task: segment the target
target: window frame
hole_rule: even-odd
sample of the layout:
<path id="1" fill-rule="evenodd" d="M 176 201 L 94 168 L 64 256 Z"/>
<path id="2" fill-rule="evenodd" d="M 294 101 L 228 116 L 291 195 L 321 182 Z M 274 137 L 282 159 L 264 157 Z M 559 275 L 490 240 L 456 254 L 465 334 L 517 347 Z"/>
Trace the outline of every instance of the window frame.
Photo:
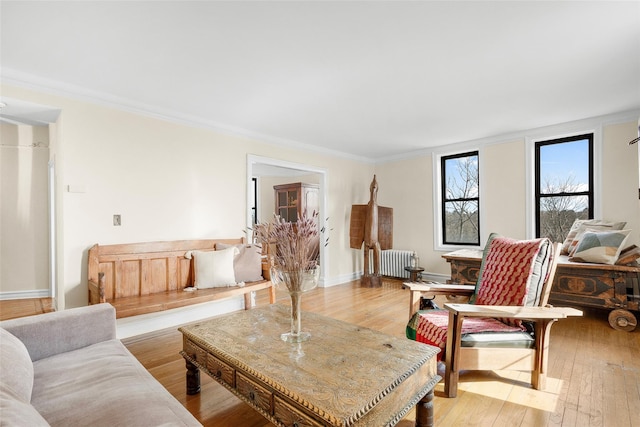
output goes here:
<path id="1" fill-rule="evenodd" d="M 594 199 L 594 218 L 601 218 L 603 214 L 602 201 L 602 146 L 603 122 L 601 118 L 593 118 L 530 130 L 524 135 L 526 153 L 525 157 L 526 181 L 525 197 L 526 203 L 526 239 L 535 239 L 535 142 L 591 133 L 594 135 L 593 155 Z M 609 118 L 607 123 L 611 123 L 613 119 Z"/>
<path id="2" fill-rule="evenodd" d="M 534 235 L 536 238 L 540 237 L 541 231 L 541 200 L 547 197 L 559 197 L 566 196 L 570 197 L 581 196 L 588 196 L 588 219 L 593 219 L 595 216 L 595 165 L 594 148 L 595 132 L 586 132 L 562 137 L 536 140 L 534 143 L 534 225 Z M 543 194 L 541 190 L 542 186 L 541 167 L 541 148 L 546 146 L 576 142 L 584 140 L 588 141 L 588 191 L 564 192 Z"/>
<path id="3" fill-rule="evenodd" d="M 480 248 L 483 236 L 482 197 L 482 185 L 483 179 L 482 168 L 482 150 L 476 146 L 471 146 L 452 152 L 434 153 L 433 159 L 434 203 L 434 250 L 440 251 L 457 250 L 465 248 Z M 476 243 L 460 242 L 445 242 L 445 203 L 455 199 L 446 199 L 446 183 L 445 179 L 444 163 L 449 159 L 473 156 L 474 154 L 478 159 L 478 196 L 472 199 L 477 200 L 478 206 L 478 239 Z"/>

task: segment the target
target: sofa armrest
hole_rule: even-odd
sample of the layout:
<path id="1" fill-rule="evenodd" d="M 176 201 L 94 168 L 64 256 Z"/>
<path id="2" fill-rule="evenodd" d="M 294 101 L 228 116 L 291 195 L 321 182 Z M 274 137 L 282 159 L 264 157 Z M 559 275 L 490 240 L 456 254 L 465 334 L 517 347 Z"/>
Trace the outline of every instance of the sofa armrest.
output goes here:
<path id="1" fill-rule="evenodd" d="M 62 311 L 43 314 L 8 320 L 0 322 L 0 326 L 19 338 L 25 345 L 33 361 L 81 348 L 100 342 L 116 338 L 116 326 L 115 309 L 109 304 L 99 304 L 90 306 L 74 308 Z"/>

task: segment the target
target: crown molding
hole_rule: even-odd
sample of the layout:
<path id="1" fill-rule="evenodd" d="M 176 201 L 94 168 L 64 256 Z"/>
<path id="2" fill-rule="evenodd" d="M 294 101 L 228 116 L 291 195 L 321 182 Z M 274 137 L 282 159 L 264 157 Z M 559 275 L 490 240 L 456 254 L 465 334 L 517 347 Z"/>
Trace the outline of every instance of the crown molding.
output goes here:
<path id="1" fill-rule="evenodd" d="M 5 84 L 95 104 L 186 126 L 200 128 L 235 137 L 242 137 L 276 146 L 341 158 L 367 164 L 382 164 L 430 155 L 444 151 L 461 150 L 508 142 L 553 133 L 559 128 L 565 129 L 573 127 L 590 127 L 614 124 L 637 120 L 640 115 L 640 109 L 636 109 L 546 126 L 477 139 L 436 145 L 432 147 L 376 159 L 324 148 L 293 140 L 271 136 L 250 130 L 232 126 L 196 116 L 183 114 L 176 111 L 161 108 L 85 88 L 75 85 L 44 78 L 4 67 L 0 69 L 0 81 Z"/>
<path id="2" fill-rule="evenodd" d="M 375 159 L 354 155 L 340 151 L 328 149 L 297 141 L 284 138 L 275 137 L 258 132 L 228 125 L 200 117 L 181 113 L 173 110 L 165 109 L 131 100 L 92 90 L 79 86 L 44 78 L 4 67 L 0 71 L 1 80 L 3 84 L 64 97 L 165 121 L 196 128 L 202 128 L 230 136 L 246 138 L 276 146 L 308 152 L 342 158 L 362 163 L 375 164 Z"/>
<path id="3" fill-rule="evenodd" d="M 511 142 L 519 140 L 542 138 L 546 138 L 559 133 L 574 132 L 597 128 L 602 126 L 637 121 L 640 116 L 640 109 L 634 109 L 567 122 L 554 124 L 546 126 L 497 135 L 478 139 L 445 144 L 388 157 L 378 160 L 376 164 L 381 164 L 413 158 L 420 156 L 427 156 L 444 152 L 449 153 L 458 151 L 462 152 L 471 149 L 478 149 L 486 146 Z"/>

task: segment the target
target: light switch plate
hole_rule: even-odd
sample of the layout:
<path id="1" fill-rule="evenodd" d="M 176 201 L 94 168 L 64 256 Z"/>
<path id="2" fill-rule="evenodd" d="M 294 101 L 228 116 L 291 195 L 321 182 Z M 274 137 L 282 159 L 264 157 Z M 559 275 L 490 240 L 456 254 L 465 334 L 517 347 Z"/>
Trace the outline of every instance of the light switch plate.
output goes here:
<path id="1" fill-rule="evenodd" d="M 84 185 L 68 185 L 67 188 L 68 192 L 71 193 L 85 193 L 85 189 Z"/>

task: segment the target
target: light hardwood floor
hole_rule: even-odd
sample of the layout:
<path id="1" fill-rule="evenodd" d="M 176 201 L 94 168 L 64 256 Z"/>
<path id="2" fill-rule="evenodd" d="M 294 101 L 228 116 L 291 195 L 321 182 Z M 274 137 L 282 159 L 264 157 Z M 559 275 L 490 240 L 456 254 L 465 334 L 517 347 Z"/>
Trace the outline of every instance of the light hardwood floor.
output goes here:
<path id="1" fill-rule="evenodd" d="M 564 319 L 552 327 L 548 382 L 547 391 L 533 390 L 528 383 L 529 375 L 525 373 L 496 371 L 462 372 L 457 399 L 443 398 L 443 383 L 436 385 L 435 412 L 435 426 L 586 426 L 640 427 L 640 330 L 630 333 L 613 330 L 608 324 L 606 311 L 585 311 L 585 317 Z M 177 353 L 181 350 L 181 335 L 175 328 L 125 340 L 127 347 L 156 378 L 206 426 L 241 426 L 254 427 L 271 425 L 260 415 L 206 375 L 202 375 L 202 392 L 195 396 L 186 396 L 184 359 Z M 409 295 L 399 281 L 385 279 L 381 288 L 362 288 L 358 281 L 327 288 L 318 288 L 303 296 L 303 309 L 403 337 L 407 316 Z M 414 425 L 415 415 L 413 411 L 398 425 L 408 427 Z M 287 294 L 278 290 L 278 303 L 288 304 Z M 267 300 L 265 295 L 258 295 L 258 304 L 265 304 Z"/>
<path id="2" fill-rule="evenodd" d="M 55 301 L 51 298 L 32 298 L 28 299 L 4 300 L 0 301 L 0 321 L 15 318 L 28 316 L 36 314 L 40 314 L 48 312 L 55 311 Z"/>

